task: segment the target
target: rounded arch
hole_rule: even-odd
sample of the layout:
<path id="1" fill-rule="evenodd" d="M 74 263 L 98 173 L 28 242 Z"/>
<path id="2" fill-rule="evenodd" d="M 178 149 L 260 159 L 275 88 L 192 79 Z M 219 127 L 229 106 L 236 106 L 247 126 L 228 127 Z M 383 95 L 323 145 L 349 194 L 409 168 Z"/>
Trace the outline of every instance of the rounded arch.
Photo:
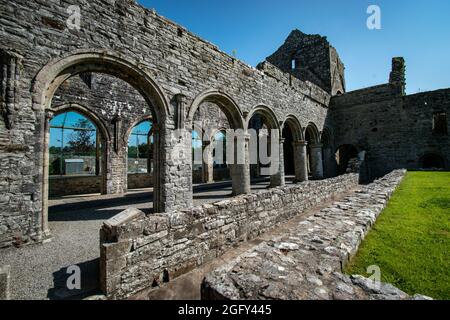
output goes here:
<path id="1" fill-rule="evenodd" d="M 196 134 L 199 134 L 202 141 L 205 142 L 210 142 L 212 138 L 211 139 L 212 135 L 209 132 L 205 131 L 204 128 L 201 127 L 194 123 L 194 124 L 191 130 L 193 134 L 194 131 L 198 133 Z"/>
<path id="2" fill-rule="evenodd" d="M 128 141 L 129 138 L 134 128 L 143 122 L 148 121 L 152 123 L 152 127 L 150 133 L 154 133 L 158 128 L 155 128 L 155 126 L 154 119 L 152 115 L 144 115 L 140 117 L 132 122 L 127 129 L 125 134 L 123 138 L 125 140 L 123 141 Z"/>
<path id="3" fill-rule="evenodd" d="M 210 140 L 211 142 L 214 141 L 216 135 L 221 132 L 225 132 L 226 133 L 228 129 L 224 127 L 220 127 L 222 128 L 212 130 L 210 135 L 209 135 L 211 140 Z"/>
<path id="4" fill-rule="evenodd" d="M 276 115 L 271 108 L 265 105 L 261 104 L 253 108 L 247 116 L 246 119 L 246 129 L 248 129 L 251 120 L 254 116 L 258 114 L 262 115 L 267 122 L 266 124 L 270 126 L 270 129 L 276 129 L 280 130 L 280 125 L 279 123 Z"/>
<path id="5" fill-rule="evenodd" d="M 312 122 L 310 122 L 306 128 L 305 131 L 305 138 L 306 140 L 307 136 L 311 139 L 310 143 L 317 144 L 321 143 L 320 142 L 320 133 L 317 126 Z"/>
<path id="6" fill-rule="evenodd" d="M 65 103 L 59 105 L 53 106 L 49 111 L 53 113 L 54 116 L 63 113 L 72 111 L 80 114 L 84 116 L 93 122 L 97 129 L 99 130 L 102 137 L 105 141 L 110 141 L 111 137 L 109 132 L 103 122 L 98 116 L 97 114 L 85 106 L 81 104 L 77 103 Z"/>
<path id="7" fill-rule="evenodd" d="M 169 104 L 163 92 L 152 78 L 132 61 L 124 59 L 120 55 L 108 50 L 81 50 L 69 54 L 61 58 L 55 59 L 50 62 L 41 69 L 33 80 L 32 95 L 33 109 L 37 111 L 44 111 L 50 108 L 53 96 L 60 85 L 69 78 L 75 75 L 85 72 L 97 72 L 111 75 L 125 81 L 134 87 L 144 98 L 151 108 L 155 118 L 158 122 L 162 122 L 165 117 L 170 114 Z"/>
<path id="8" fill-rule="evenodd" d="M 283 123 L 283 129 L 287 127 L 290 129 L 294 136 L 293 138 L 297 141 L 301 141 L 304 140 L 303 131 L 301 124 L 297 117 L 293 115 L 288 115 Z"/>
<path id="9" fill-rule="evenodd" d="M 163 92 L 151 76 L 132 59 L 125 59 L 120 54 L 107 50 L 99 50 L 92 49 L 72 51 L 61 57 L 56 58 L 47 63 L 34 77 L 31 89 L 33 110 L 39 114 L 40 130 L 41 139 L 43 146 L 40 150 L 40 154 L 36 159 L 37 167 L 41 168 L 39 174 L 42 185 L 42 209 L 39 218 L 44 235 L 49 235 L 48 214 L 48 179 L 49 169 L 48 165 L 49 155 L 48 149 L 49 139 L 49 119 L 52 113 L 52 100 L 57 89 L 68 79 L 81 73 L 90 72 L 107 74 L 122 80 L 126 82 L 137 90 L 147 103 L 155 122 L 159 123 L 164 127 L 165 120 L 170 114 L 169 103 Z M 156 161 L 155 171 L 154 212 L 160 212 L 165 210 L 161 188 L 165 188 L 160 177 L 162 171 L 160 162 Z M 164 145 L 157 141 L 158 151 L 164 153 Z"/>
<path id="10" fill-rule="evenodd" d="M 194 99 L 189 109 L 188 114 L 188 121 L 192 123 L 196 112 L 202 103 L 211 102 L 217 104 L 224 112 L 227 117 L 229 122 L 233 129 L 243 129 L 244 127 L 243 116 L 241 111 L 237 104 L 231 96 L 218 90 L 211 89 L 201 93 Z"/>
<path id="11" fill-rule="evenodd" d="M 334 137 L 332 129 L 328 127 L 324 127 L 324 129 L 321 136 L 321 144 L 322 144 L 324 148 L 333 148 L 334 144 Z"/>

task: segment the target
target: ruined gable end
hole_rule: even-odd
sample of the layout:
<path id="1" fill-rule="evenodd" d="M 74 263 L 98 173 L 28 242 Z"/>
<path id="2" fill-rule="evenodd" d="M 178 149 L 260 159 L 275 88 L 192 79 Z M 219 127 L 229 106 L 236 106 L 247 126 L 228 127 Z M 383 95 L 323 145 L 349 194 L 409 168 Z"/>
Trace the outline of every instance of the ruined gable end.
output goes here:
<path id="1" fill-rule="evenodd" d="M 341 94 L 345 93 L 345 69 L 344 65 L 340 59 L 336 49 L 331 46 L 325 37 L 318 35 L 308 35 L 298 30 L 293 30 L 283 45 L 273 54 L 266 59 L 270 63 L 276 66 L 284 72 L 289 73 L 296 78 L 303 81 L 308 81 L 317 85 L 329 93 L 333 95 Z"/>

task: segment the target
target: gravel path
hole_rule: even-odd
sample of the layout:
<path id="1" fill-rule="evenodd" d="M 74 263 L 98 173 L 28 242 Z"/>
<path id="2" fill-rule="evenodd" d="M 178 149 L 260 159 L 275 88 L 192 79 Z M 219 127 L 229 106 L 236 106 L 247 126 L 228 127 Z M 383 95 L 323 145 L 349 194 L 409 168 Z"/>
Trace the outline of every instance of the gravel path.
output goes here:
<path id="1" fill-rule="evenodd" d="M 33 245 L 18 249 L 11 248 L 0 250 L 0 265 L 11 265 L 11 293 L 12 299 L 19 300 L 66 299 L 79 299 L 97 292 L 99 245 L 99 231 L 104 221 L 110 218 L 131 206 L 150 214 L 152 206 L 151 194 L 148 190 L 131 193 L 124 197 L 98 196 L 50 201 L 49 224 L 53 238 L 50 242 L 40 245 Z M 231 196 L 231 187 L 222 185 L 212 186 L 196 191 L 194 197 L 194 204 L 199 205 L 203 203 L 218 201 Z M 81 268 L 82 291 L 70 291 L 66 289 L 66 281 L 69 276 L 66 272 L 67 267 L 77 265 Z M 252 186 L 253 190 L 261 190 L 267 187 L 267 183 L 259 183 Z"/>

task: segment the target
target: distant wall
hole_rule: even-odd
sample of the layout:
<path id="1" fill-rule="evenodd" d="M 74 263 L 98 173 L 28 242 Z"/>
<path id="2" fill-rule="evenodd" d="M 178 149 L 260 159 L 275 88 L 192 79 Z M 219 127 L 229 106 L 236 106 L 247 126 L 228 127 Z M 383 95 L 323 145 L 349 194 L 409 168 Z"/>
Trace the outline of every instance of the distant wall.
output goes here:
<path id="1" fill-rule="evenodd" d="M 448 130 L 450 134 L 450 89 L 436 91 L 403 96 L 399 89 L 388 84 L 366 89 L 332 98 L 332 112 L 330 113 L 335 125 L 336 146 L 352 144 L 360 151 L 366 151 L 366 165 L 372 178 L 378 178 L 395 169 L 420 169 L 422 165 L 421 161 L 422 157 L 428 154 L 436 154 L 444 159 L 446 169 L 450 170 L 450 135 L 439 135 L 433 134 L 433 115 L 438 112 L 446 112 Z"/>
<path id="2" fill-rule="evenodd" d="M 54 176 L 49 178 L 49 197 L 58 197 L 70 195 L 74 195 L 93 194 L 101 192 L 101 176 Z M 128 174 L 128 189 L 138 189 L 153 187 L 153 180 L 152 175 L 144 174 Z"/>
<path id="3" fill-rule="evenodd" d="M 405 62 L 403 58 L 393 58 L 391 71 L 388 83 L 347 93 L 331 98 L 329 120 L 333 124 L 336 149 L 343 145 L 354 145 L 360 152 L 365 151 L 365 169 L 370 178 L 379 178 L 396 169 L 420 169 L 423 165 L 423 157 L 430 154 L 438 156 L 443 159 L 445 169 L 450 170 L 450 89 L 446 89 L 409 95 L 405 95 Z M 436 113 L 447 113 L 447 134 L 436 134 L 433 130 L 433 118 Z"/>
<path id="4" fill-rule="evenodd" d="M 153 176 L 150 174 L 128 174 L 128 189 L 137 189 L 148 188 L 153 186 Z"/>
<path id="5" fill-rule="evenodd" d="M 213 204 L 208 204 L 189 210 L 147 216 L 139 210 L 130 209 L 105 222 L 101 230 L 101 288 L 111 298 L 124 298 L 152 286 L 159 286 L 219 256 L 240 242 L 252 239 L 269 229 L 310 208 L 319 204 L 333 196 L 355 187 L 358 183 L 358 174 L 349 174 L 328 180 L 307 182 L 293 186 L 275 188 L 255 194 L 245 195 Z"/>

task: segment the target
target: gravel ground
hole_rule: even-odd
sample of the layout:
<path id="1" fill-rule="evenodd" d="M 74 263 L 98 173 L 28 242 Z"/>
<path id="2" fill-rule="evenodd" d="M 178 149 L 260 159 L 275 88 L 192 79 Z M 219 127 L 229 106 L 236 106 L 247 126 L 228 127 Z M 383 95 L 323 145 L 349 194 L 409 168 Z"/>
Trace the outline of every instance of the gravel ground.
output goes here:
<path id="1" fill-rule="evenodd" d="M 11 248 L 0 250 L 0 265 L 11 265 L 11 297 L 15 300 L 70 299 L 79 299 L 97 292 L 99 245 L 99 231 L 103 222 L 131 206 L 142 210 L 147 213 L 151 212 L 152 205 L 151 194 L 148 190 L 129 193 L 126 197 L 94 196 L 62 199 L 50 201 L 49 218 L 49 224 L 53 238 L 50 242 L 40 245 L 33 245 L 18 249 Z M 210 190 L 204 189 L 195 192 L 194 199 L 194 205 L 222 200 L 231 196 L 231 187 L 222 185 L 218 188 L 212 185 Z M 81 268 L 82 291 L 70 291 L 66 289 L 66 281 L 70 275 L 66 273 L 67 267 L 77 265 Z M 254 191 L 262 190 L 267 187 L 267 183 L 259 183 L 252 186 Z"/>

